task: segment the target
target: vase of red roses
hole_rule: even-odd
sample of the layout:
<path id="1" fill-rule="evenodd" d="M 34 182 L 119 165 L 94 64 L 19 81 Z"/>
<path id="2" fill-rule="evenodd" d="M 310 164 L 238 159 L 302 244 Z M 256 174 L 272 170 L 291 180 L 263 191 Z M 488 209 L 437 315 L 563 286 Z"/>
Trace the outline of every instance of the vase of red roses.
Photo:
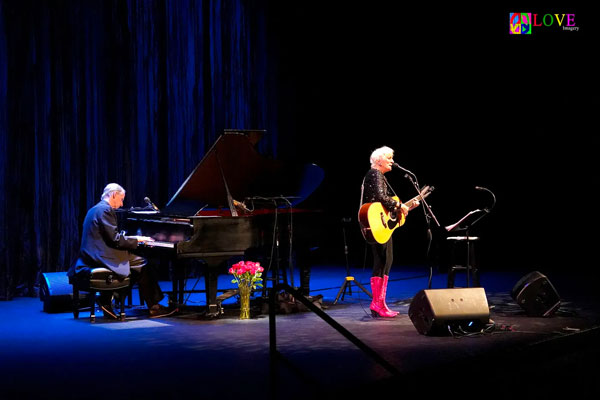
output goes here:
<path id="1" fill-rule="evenodd" d="M 244 261 L 240 261 L 232 266 L 228 272 L 234 276 L 232 283 L 237 283 L 238 285 L 240 300 L 240 319 L 250 319 L 250 296 L 252 291 L 258 287 L 262 287 L 262 273 L 264 269 L 258 262 Z"/>

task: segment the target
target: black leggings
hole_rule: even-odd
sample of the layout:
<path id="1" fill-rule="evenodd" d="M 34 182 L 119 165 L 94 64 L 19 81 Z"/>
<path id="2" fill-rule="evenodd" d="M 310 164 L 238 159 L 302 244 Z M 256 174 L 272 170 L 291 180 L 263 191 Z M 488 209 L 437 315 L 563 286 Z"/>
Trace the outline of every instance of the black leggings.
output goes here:
<path id="1" fill-rule="evenodd" d="M 382 277 L 385 275 L 389 275 L 391 269 L 393 258 L 393 243 L 391 237 L 389 241 L 384 244 L 374 243 L 376 244 L 371 244 L 371 248 L 373 256 L 373 266 L 372 277 Z"/>

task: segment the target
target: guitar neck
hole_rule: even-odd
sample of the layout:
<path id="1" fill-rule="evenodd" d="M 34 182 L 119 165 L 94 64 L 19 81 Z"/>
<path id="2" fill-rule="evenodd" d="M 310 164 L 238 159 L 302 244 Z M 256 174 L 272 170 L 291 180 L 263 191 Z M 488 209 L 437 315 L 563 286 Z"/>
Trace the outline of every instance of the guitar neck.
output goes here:
<path id="1" fill-rule="evenodd" d="M 420 201 L 421 197 L 420 195 L 411 199 L 406 202 L 405 201 L 406 206 L 410 209 L 413 209 L 415 207 L 415 203 L 417 200 L 418 198 Z"/>
<path id="2" fill-rule="evenodd" d="M 420 194 L 416 196 L 404 203 L 405 204 L 410 208 L 408 209 L 412 209 L 416 206 L 415 202 L 420 201 L 429 195 L 431 192 L 427 186 Z"/>

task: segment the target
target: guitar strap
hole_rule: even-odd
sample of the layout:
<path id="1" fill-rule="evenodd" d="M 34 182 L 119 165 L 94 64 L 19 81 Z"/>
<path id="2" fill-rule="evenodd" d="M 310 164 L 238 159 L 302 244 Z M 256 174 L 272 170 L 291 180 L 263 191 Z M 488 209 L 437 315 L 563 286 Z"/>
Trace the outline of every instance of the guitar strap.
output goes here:
<path id="1" fill-rule="evenodd" d="M 361 195 L 359 209 L 359 211 L 362 207 L 364 199 L 364 185 L 366 177 L 366 175 L 363 179 L 361 186 Z"/>
<path id="2" fill-rule="evenodd" d="M 383 176 L 385 182 L 388 187 L 392 192 L 394 195 L 394 196 L 398 197 L 396 193 L 395 192 L 392 187 L 387 180 L 385 176 Z"/>

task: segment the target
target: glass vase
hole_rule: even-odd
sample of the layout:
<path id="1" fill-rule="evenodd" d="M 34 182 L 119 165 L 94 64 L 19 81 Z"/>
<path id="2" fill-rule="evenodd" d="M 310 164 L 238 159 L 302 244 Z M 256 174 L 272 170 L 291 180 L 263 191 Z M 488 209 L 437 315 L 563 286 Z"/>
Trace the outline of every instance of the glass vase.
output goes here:
<path id="1" fill-rule="evenodd" d="M 244 285 L 239 287 L 240 303 L 240 319 L 250 319 L 250 300 L 251 288 Z"/>

